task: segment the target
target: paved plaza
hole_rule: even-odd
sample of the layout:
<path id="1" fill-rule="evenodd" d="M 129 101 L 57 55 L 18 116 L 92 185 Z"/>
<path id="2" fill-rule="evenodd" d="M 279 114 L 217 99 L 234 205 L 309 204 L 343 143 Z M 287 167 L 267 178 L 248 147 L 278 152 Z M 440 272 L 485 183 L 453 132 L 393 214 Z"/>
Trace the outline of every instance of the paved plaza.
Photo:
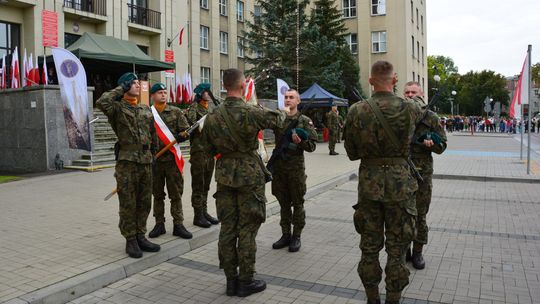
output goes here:
<path id="1" fill-rule="evenodd" d="M 360 257 L 359 240 L 352 223 L 353 205 L 356 199 L 356 182 L 349 180 L 351 174 L 357 171 L 358 163 L 347 161 L 342 145 L 338 145 L 339 156 L 329 157 L 326 145 L 320 144 L 316 152 L 307 156 L 309 198 L 306 203 L 307 223 L 300 252 L 292 254 L 284 250 L 272 250 L 271 245 L 279 236 L 279 215 L 271 216 L 260 230 L 258 237 L 257 267 L 258 277 L 268 281 L 268 290 L 245 299 L 225 297 L 224 292 L 225 277 L 217 266 L 217 227 L 210 229 L 196 228 L 191 224 L 193 213 L 189 200 L 190 180 L 186 173 L 184 200 L 185 225 L 194 233 L 194 239 L 189 241 L 171 237 L 171 221 L 166 222 L 168 233 L 157 239 L 164 249 L 159 254 L 146 254 L 142 260 L 126 259 L 123 240 L 117 229 L 117 198 L 103 203 L 103 198 L 114 186 L 113 169 L 92 173 L 77 172 L 32 178 L 0 185 L 0 226 L 1 234 L 0 261 L 0 302 L 19 303 L 120 303 L 365 303 L 365 296 L 356 269 Z M 435 158 L 434 197 L 428 220 L 431 227 L 429 244 L 426 248 L 427 269 L 420 271 L 411 270 L 411 283 L 404 292 L 403 303 L 540 303 L 540 171 L 538 167 L 540 155 L 533 151 L 532 174 L 527 176 L 524 163 L 519 159 L 519 143 L 512 136 L 496 134 L 479 134 L 472 137 L 462 133 L 449 134 L 448 152 Z M 279 211 L 267 188 L 271 215 Z M 147 227 L 152 228 L 154 221 L 150 216 Z M 533 136 L 533 143 L 540 143 L 540 138 Z M 384 266 L 385 252 L 380 255 Z M 215 214 L 213 202 L 210 211 Z"/>

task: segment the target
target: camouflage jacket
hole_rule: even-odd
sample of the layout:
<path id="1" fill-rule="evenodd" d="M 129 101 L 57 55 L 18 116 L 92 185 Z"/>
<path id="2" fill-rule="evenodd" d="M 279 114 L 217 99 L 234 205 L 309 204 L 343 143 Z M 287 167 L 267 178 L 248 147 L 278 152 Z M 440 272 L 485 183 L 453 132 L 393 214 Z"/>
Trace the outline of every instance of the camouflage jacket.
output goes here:
<path id="1" fill-rule="evenodd" d="M 284 132 L 292 121 L 298 120 L 297 128 L 302 128 L 309 134 L 309 138 L 306 140 L 302 140 L 298 145 L 291 143 L 285 153 L 287 158 L 287 160 L 278 159 L 279 162 L 283 162 L 289 164 L 291 164 L 299 162 L 304 163 L 304 158 L 303 151 L 312 152 L 316 149 L 317 134 L 313 124 L 310 118 L 299 112 L 293 116 L 286 116 L 284 123 L 282 127 L 274 129 L 276 144 L 282 137 Z"/>
<path id="2" fill-rule="evenodd" d="M 429 109 L 425 116 L 417 126 L 413 137 L 411 149 L 411 158 L 425 158 L 431 155 L 431 152 L 434 152 L 438 154 L 442 154 L 445 150 L 447 146 L 447 139 L 446 134 L 444 128 L 440 125 L 440 120 L 436 113 L 430 110 Z M 418 138 L 430 132 L 438 134 L 441 139 L 441 143 L 433 146 L 429 148 L 424 145 L 418 142 Z"/>
<path id="3" fill-rule="evenodd" d="M 157 138 L 155 130 L 153 116 L 148 106 L 139 104 L 132 106 L 126 101 L 122 99 L 123 91 L 122 87 L 118 87 L 103 94 L 96 102 L 97 107 L 108 117 L 108 120 L 116 135 L 120 146 L 118 160 L 125 160 L 145 164 L 151 164 L 157 143 Z"/>
<path id="4" fill-rule="evenodd" d="M 283 113 L 258 106 L 249 105 L 241 98 L 228 97 L 225 101 L 216 108 L 212 109 L 206 118 L 201 139 L 206 151 L 212 155 L 221 154 L 216 164 L 216 171 L 215 176 L 217 183 L 232 187 L 239 187 L 257 184 L 262 186 L 265 182 L 265 176 L 259 162 L 260 158 L 257 153 L 258 145 L 258 131 L 265 129 L 282 128 L 285 117 Z M 225 108 L 232 122 L 237 124 L 240 134 L 236 134 L 243 142 L 237 144 L 223 117 L 219 112 L 218 108 Z"/>
<path id="5" fill-rule="evenodd" d="M 191 105 L 188 111 L 187 118 L 190 125 L 192 125 L 195 123 L 208 113 L 208 109 L 204 107 L 197 102 Z M 190 151 L 191 154 L 198 152 L 204 151 L 201 141 L 201 133 L 198 128 L 191 134 L 190 139 L 191 150 Z"/>
<path id="6" fill-rule="evenodd" d="M 189 124 L 185 116 L 179 108 L 173 106 L 167 105 L 163 111 L 159 114 L 161 118 L 174 136 L 185 130 L 189 128 Z M 170 152 L 165 152 L 157 161 L 163 162 L 166 161 L 174 161 L 174 155 Z M 166 145 L 159 139 L 158 150 L 156 151 L 161 151 Z"/>
<path id="7" fill-rule="evenodd" d="M 339 126 L 339 114 L 336 113 L 332 111 L 331 111 L 327 113 L 326 114 L 326 127 L 329 129 L 337 129 Z"/>
<path id="8" fill-rule="evenodd" d="M 364 101 L 358 102 L 351 107 L 346 119 L 345 138 L 345 147 L 350 160 L 362 159 L 359 171 L 359 197 L 380 201 L 393 201 L 406 199 L 409 194 L 417 190 L 418 186 L 416 180 L 411 174 L 409 166 L 404 162 L 410 152 L 410 143 L 413 135 L 416 122 L 421 118 L 422 110 L 413 100 L 405 100 L 390 92 L 375 92 L 371 98 L 377 104 L 399 141 L 399 149 L 395 149 L 368 103 Z"/>

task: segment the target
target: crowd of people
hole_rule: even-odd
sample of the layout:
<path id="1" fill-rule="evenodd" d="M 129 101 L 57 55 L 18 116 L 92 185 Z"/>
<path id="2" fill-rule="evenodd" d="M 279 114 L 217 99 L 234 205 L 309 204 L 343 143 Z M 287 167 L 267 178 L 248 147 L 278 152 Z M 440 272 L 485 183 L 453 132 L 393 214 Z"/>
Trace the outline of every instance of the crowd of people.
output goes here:
<path id="1" fill-rule="evenodd" d="M 492 116 L 488 117 L 476 116 L 465 116 L 455 115 L 457 116 L 441 117 L 441 124 L 447 132 L 457 132 L 461 131 L 476 132 L 501 133 L 520 133 L 522 121 L 515 118 L 510 118 L 506 117 L 496 118 Z M 540 133 L 540 118 L 534 116 L 531 120 L 531 133 Z M 528 119 L 524 119 L 523 131 L 527 133 L 529 128 L 528 123 Z"/>

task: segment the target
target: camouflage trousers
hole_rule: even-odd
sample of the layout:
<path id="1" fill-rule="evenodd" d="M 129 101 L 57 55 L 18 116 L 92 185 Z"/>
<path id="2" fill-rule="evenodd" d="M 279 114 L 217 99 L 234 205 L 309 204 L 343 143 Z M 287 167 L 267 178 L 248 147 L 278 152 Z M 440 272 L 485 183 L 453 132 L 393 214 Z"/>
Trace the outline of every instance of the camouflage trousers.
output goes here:
<path id="1" fill-rule="evenodd" d="M 255 239 L 261 224 L 266 220 L 266 206 L 265 189 L 264 185 L 254 185 L 235 188 L 229 187 L 218 183 L 215 195 L 218 218 L 221 222 L 218 245 L 218 252 L 220 268 L 224 270 L 226 277 L 231 278 L 239 275 L 239 280 L 248 281 L 252 279 L 255 273 L 255 265 L 257 245 Z"/>
<path id="2" fill-rule="evenodd" d="M 358 268 L 359 275 L 365 288 L 376 288 L 382 279 L 382 270 L 379 261 L 379 253 L 385 246 L 388 258 L 385 270 L 386 276 L 385 280 L 387 292 L 393 294 L 399 294 L 409 283 L 409 277 L 410 273 L 405 263 L 404 254 L 415 234 L 415 224 L 416 212 L 414 204 L 414 194 L 411 193 L 409 198 L 403 201 L 382 202 L 362 199 L 355 205 L 354 222 L 357 232 L 361 235 L 360 248 L 362 253 Z"/>
<path id="3" fill-rule="evenodd" d="M 337 128 L 329 128 L 329 151 L 335 151 L 335 146 L 338 139 L 338 132 Z"/>
<path id="4" fill-rule="evenodd" d="M 280 224 L 283 234 L 291 234 L 291 224 L 293 227 L 293 235 L 300 236 L 305 224 L 304 196 L 306 192 L 306 180 L 305 169 L 302 163 L 302 168 L 294 168 L 282 166 L 282 162 L 277 162 L 273 175 L 272 186 L 272 193 L 277 199 L 280 205 Z"/>
<path id="5" fill-rule="evenodd" d="M 115 176 L 117 183 L 119 202 L 119 218 L 120 216 L 119 226 L 121 233 L 126 239 L 134 239 L 137 234 L 146 234 L 146 223 L 151 207 L 152 185 L 152 170 L 150 164 L 139 164 L 134 162 L 121 160 L 117 162 L 115 169 Z"/>
<path id="6" fill-rule="evenodd" d="M 171 205 L 170 211 L 174 224 L 183 224 L 182 196 L 183 192 L 183 186 L 184 180 L 174 160 L 170 161 L 156 162 L 156 163 L 153 173 L 153 194 L 154 198 L 153 205 L 153 216 L 155 217 L 156 223 L 165 223 L 165 205 L 164 201 L 166 196 L 164 189 L 165 185 L 166 185 Z"/>
<path id="7" fill-rule="evenodd" d="M 424 181 L 418 183 L 418 189 L 416 193 L 416 206 L 418 214 L 417 219 L 417 235 L 414 241 L 415 244 L 424 245 L 428 243 L 428 233 L 429 229 L 426 220 L 431 201 L 432 193 L 433 160 L 430 158 L 417 159 L 413 158 L 413 161 L 419 170 L 422 176 Z"/>
<path id="8" fill-rule="evenodd" d="M 206 211 L 207 207 L 207 199 L 214 168 L 215 162 L 213 157 L 208 157 L 206 153 L 199 152 L 190 155 L 190 167 L 192 190 L 191 202 L 193 207 L 196 212 L 201 211 Z"/>

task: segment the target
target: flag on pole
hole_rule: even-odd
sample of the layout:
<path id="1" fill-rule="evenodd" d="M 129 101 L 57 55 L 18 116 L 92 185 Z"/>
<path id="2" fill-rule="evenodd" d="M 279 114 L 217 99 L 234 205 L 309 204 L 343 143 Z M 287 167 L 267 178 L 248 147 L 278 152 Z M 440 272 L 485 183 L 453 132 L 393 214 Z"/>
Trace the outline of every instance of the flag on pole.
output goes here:
<path id="1" fill-rule="evenodd" d="M 0 80 L 0 89 L 5 89 L 7 88 L 6 75 L 7 70 L 6 69 L 5 59 L 6 55 L 4 54 L 2 57 L 1 77 Z"/>
<path id="2" fill-rule="evenodd" d="M 252 96 L 253 96 L 254 89 L 255 83 L 254 85 L 254 80 L 250 77 L 246 80 L 246 84 L 245 99 L 246 101 L 250 101 Z"/>
<path id="3" fill-rule="evenodd" d="M 33 70 L 33 78 L 34 82 L 33 85 L 39 85 L 40 83 L 40 76 L 39 72 L 38 57 L 36 53 L 34 60 L 35 58 L 35 62 Z"/>
<path id="4" fill-rule="evenodd" d="M 181 31 L 180 29 L 179 38 L 179 45 L 181 46 L 183 42 L 183 36 L 185 27 L 182 27 Z"/>
<path id="5" fill-rule="evenodd" d="M 526 67 L 528 63 L 528 53 L 524 62 L 522 68 L 516 87 L 514 89 L 514 93 L 512 101 L 510 107 L 510 117 L 515 117 L 513 118 L 521 119 L 521 104 L 529 104 L 528 87 L 529 75 L 529 71 Z"/>
<path id="6" fill-rule="evenodd" d="M 46 57 L 44 54 L 43 63 L 42 78 L 42 82 L 44 85 L 48 85 L 48 73 L 46 63 Z"/>
<path id="7" fill-rule="evenodd" d="M 288 84 L 283 80 L 281 79 L 277 79 L 277 91 L 278 103 L 278 107 L 281 111 L 282 110 L 285 108 L 284 99 L 285 94 L 289 88 Z"/>
<path id="8" fill-rule="evenodd" d="M 26 75 L 26 86 L 28 87 L 33 85 L 33 80 L 34 82 L 33 75 L 33 55 L 31 52 L 28 58 L 27 68 Z"/>
<path id="9" fill-rule="evenodd" d="M 180 78 L 179 78 L 177 74 L 175 78 L 176 92 L 176 99 L 175 101 L 177 104 L 181 104 L 182 102 L 182 91 Z"/>
<path id="10" fill-rule="evenodd" d="M 27 83 L 28 73 L 28 66 L 27 57 L 26 48 L 24 49 L 23 60 L 23 72 L 22 83 L 22 87 L 26 87 Z"/>
<path id="11" fill-rule="evenodd" d="M 175 140 L 174 136 L 167 126 L 161 118 L 158 112 L 154 106 L 151 107 L 154 119 L 154 123 L 157 135 L 164 145 L 166 146 Z M 171 147 L 169 151 L 174 155 L 176 165 L 182 175 L 183 175 L 184 163 L 184 159 L 180 148 L 180 144 L 176 143 Z"/>
<path id="12" fill-rule="evenodd" d="M 256 93 L 255 84 L 254 80 L 251 77 L 246 80 L 246 84 L 245 99 L 248 104 L 254 105 L 258 105 L 258 102 Z M 258 134 L 258 144 L 259 142 L 258 152 L 261 157 L 264 161 L 268 161 L 269 157 L 264 144 L 263 131 L 259 131 Z"/>
<path id="13" fill-rule="evenodd" d="M 20 80 L 19 60 L 18 55 L 18 49 L 16 46 L 15 49 L 13 53 L 12 52 L 11 71 L 11 77 L 10 75 L 11 83 L 11 88 L 20 88 L 21 85 Z"/>

